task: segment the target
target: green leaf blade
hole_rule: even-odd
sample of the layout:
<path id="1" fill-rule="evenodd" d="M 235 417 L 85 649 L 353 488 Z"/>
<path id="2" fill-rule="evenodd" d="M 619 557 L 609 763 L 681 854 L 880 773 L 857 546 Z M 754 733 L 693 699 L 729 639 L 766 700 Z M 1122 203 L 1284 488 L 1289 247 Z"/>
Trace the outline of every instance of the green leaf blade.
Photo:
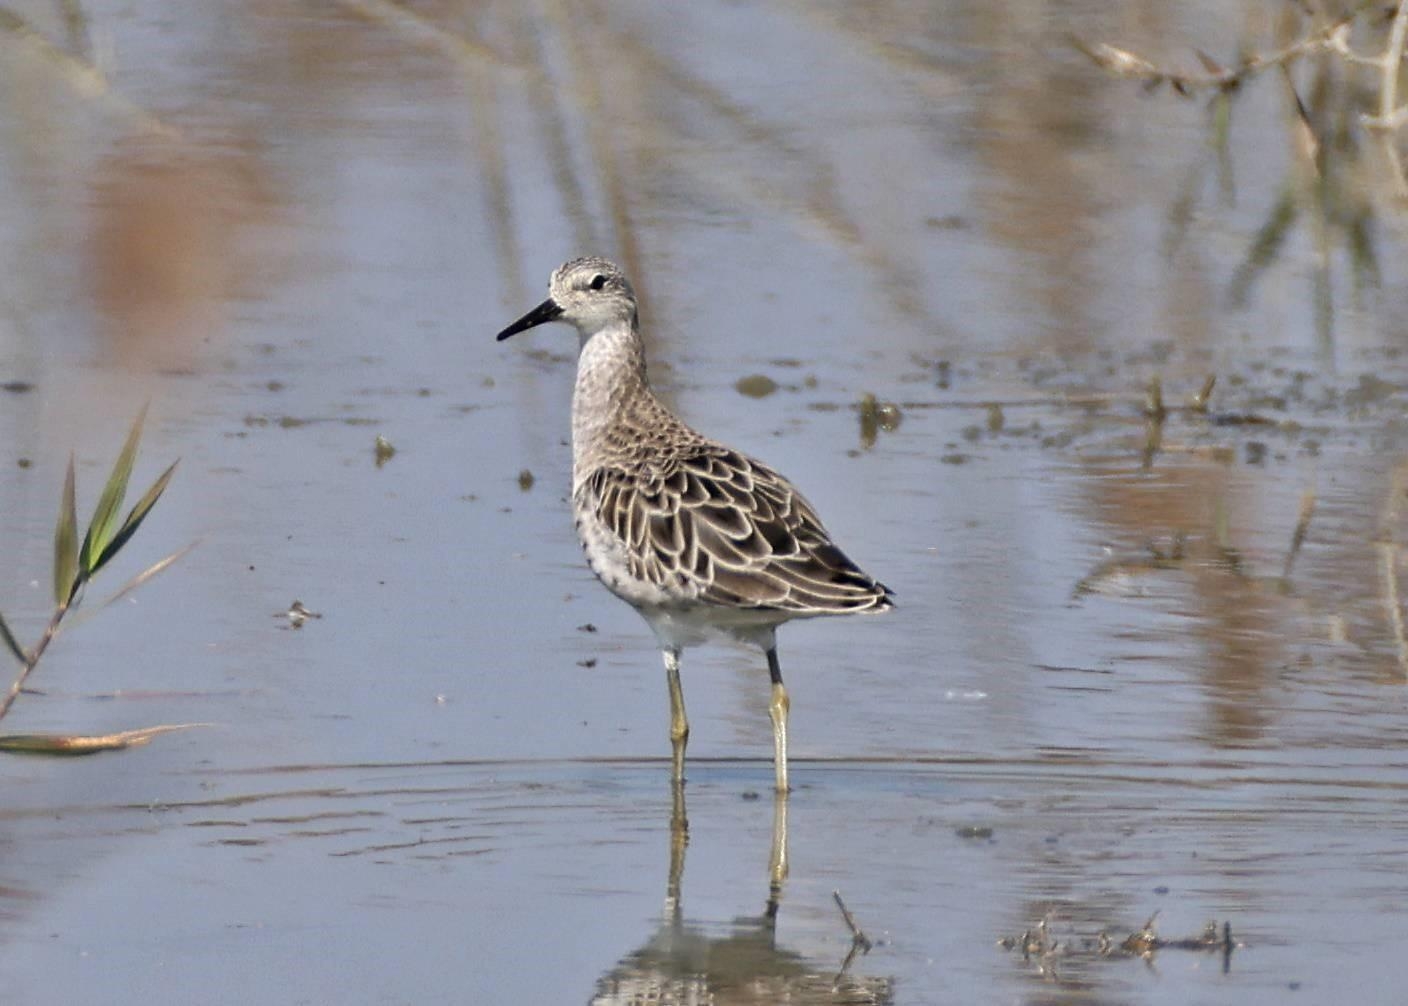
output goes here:
<path id="1" fill-rule="evenodd" d="M 146 492 L 128 514 L 122 525 L 98 556 L 91 571 L 95 572 L 108 562 L 126 543 L 135 533 L 165 490 L 180 460 L 170 465 Z"/>
<path id="2" fill-rule="evenodd" d="M 78 578 L 79 562 L 77 544 L 77 524 L 75 500 L 75 482 L 74 461 L 72 455 L 68 465 L 54 541 L 54 592 L 55 602 L 62 606 L 71 598 Z"/>
<path id="3" fill-rule="evenodd" d="M 118 517 L 135 460 L 147 409 L 145 405 L 137 416 L 100 496 L 95 512 L 84 539 L 80 557 L 80 564 L 84 574 L 89 576 L 97 570 L 98 560 L 111 541 L 118 528 Z"/>
<path id="4" fill-rule="evenodd" d="M 1 614 L 0 614 L 0 635 L 6 646 L 21 664 L 25 664 L 29 661 L 27 655 Z"/>

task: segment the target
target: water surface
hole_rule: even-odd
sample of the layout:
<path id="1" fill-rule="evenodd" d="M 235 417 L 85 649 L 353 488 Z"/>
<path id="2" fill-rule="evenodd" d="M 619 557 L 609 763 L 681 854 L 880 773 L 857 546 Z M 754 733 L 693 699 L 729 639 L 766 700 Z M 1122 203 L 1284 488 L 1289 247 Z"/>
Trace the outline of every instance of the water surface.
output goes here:
<path id="1" fill-rule="evenodd" d="M 1396 623 L 1407 433 L 1397 217 L 1367 149 L 1335 215 L 1317 214 L 1295 146 L 1284 81 L 1259 79 L 1238 96 L 1225 156 L 1216 150 L 1208 106 L 1107 78 L 1068 43 L 1069 32 L 1182 65 L 1277 40 L 1263 3 L 1044 7 L 1036 4 L 729 5 L 359 3 L 89 6 L 76 36 L 50 7 L 17 8 L 30 30 L 0 33 L 6 125 L 0 145 L 0 379 L 3 428 L 0 609 L 27 640 L 46 619 L 52 520 L 71 449 L 86 513 L 132 414 L 152 403 L 138 482 L 180 457 L 178 476 L 109 583 L 196 539 L 177 567 L 57 641 L 5 728 L 96 733 L 170 721 L 215 724 L 91 760 L 1 762 L 0 980 L 29 1001 L 584 1003 L 709 990 L 812 1002 L 1188 1002 L 1381 1001 L 1403 986 L 1405 652 Z M 692 726 L 687 850 L 673 843 L 664 676 L 644 623 L 597 586 L 580 560 L 567 509 L 572 333 L 550 327 L 501 346 L 491 336 L 541 298 L 550 268 L 588 250 L 621 260 L 641 293 L 654 382 L 693 424 L 772 463 L 802 487 L 847 551 L 898 592 L 892 615 L 785 627 L 780 651 L 793 701 L 787 875 L 767 925 L 775 849 L 765 664 L 723 646 L 690 651 L 683 670 Z M 1226 922 L 1239 946 L 1230 955 L 1168 948 L 1147 961 L 1085 948 L 1138 931 L 1152 914 L 1169 940 Z M 999 946 L 1042 923 L 1067 949 L 1043 958 Z M 1252 253 L 1288 193 L 1299 210 L 1270 258 Z M 840 972 L 852 942 L 833 890 L 876 945 Z M 295 631 L 281 615 L 296 598 L 321 615 Z M 1187 405 L 1209 374 L 1218 378 L 1205 412 Z M 1291 549 L 1307 495 L 1315 503 L 1302 546 Z M 1292 75 L 1303 94 L 1320 93 L 1308 63 Z M 1144 415 L 1155 377 L 1168 415 Z"/>

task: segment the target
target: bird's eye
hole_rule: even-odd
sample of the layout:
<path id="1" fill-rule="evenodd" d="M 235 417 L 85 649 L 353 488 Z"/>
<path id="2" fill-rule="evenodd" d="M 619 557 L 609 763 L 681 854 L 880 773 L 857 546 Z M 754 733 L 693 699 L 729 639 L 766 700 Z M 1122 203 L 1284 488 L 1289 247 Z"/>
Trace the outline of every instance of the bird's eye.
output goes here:
<path id="1" fill-rule="evenodd" d="M 591 290 L 596 291 L 602 290 L 606 283 L 607 277 L 601 274 L 597 274 L 592 279 L 589 285 Z"/>

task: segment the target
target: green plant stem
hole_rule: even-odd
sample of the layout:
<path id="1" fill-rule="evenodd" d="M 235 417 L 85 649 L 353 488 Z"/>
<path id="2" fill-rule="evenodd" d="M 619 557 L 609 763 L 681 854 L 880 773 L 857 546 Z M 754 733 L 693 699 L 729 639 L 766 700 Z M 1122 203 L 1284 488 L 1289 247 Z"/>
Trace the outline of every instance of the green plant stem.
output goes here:
<path id="1" fill-rule="evenodd" d="M 70 606 L 65 603 L 56 608 L 42 636 L 33 648 L 28 651 L 24 664 L 0 704 L 0 719 L 4 718 L 22 690 L 28 677 L 41 658 L 50 643 L 58 634 L 60 623 Z"/>

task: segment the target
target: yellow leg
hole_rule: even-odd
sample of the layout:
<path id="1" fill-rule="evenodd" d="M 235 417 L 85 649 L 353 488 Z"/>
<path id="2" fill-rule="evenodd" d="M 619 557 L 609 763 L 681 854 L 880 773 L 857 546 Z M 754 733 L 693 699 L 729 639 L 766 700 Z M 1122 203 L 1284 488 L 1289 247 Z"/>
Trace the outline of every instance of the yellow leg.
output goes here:
<path id="1" fill-rule="evenodd" d="M 766 918 L 774 925 L 780 904 L 784 882 L 788 874 L 788 853 L 787 820 L 788 794 L 784 791 L 777 791 L 774 798 L 774 814 L 769 873 L 769 895 L 765 911 Z"/>
<path id="2" fill-rule="evenodd" d="M 776 791 L 784 794 L 789 791 L 787 765 L 787 721 L 790 703 L 782 679 L 775 646 L 767 651 L 770 675 L 772 680 L 772 692 L 769 710 L 774 732 Z"/>
<path id="3" fill-rule="evenodd" d="M 770 863 L 770 881 L 779 887 L 789 874 L 787 826 L 788 796 L 787 792 L 777 792 L 774 799 L 774 816 Z"/>
<path id="4" fill-rule="evenodd" d="M 667 917 L 676 922 L 680 921 L 681 912 L 680 891 L 688 838 L 688 824 L 682 780 L 672 780 L 671 786 L 672 794 L 670 861 L 665 909 Z"/>
<path id="5" fill-rule="evenodd" d="M 772 685 L 772 696 L 770 704 L 770 715 L 773 723 L 776 788 L 777 792 L 785 794 L 789 791 L 787 761 L 787 721 L 789 706 L 789 700 L 784 686 L 779 682 Z"/>
<path id="6" fill-rule="evenodd" d="M 685 710 L 680 677 L 680 655 L 678 650 L 664 650 L 663 655 L 667 676 L 671 707 L 672 781 L 676 784 L 682 784 L 684 780 L 683 771 L 685 754 L 689 733 L 689 727 Z"/>

